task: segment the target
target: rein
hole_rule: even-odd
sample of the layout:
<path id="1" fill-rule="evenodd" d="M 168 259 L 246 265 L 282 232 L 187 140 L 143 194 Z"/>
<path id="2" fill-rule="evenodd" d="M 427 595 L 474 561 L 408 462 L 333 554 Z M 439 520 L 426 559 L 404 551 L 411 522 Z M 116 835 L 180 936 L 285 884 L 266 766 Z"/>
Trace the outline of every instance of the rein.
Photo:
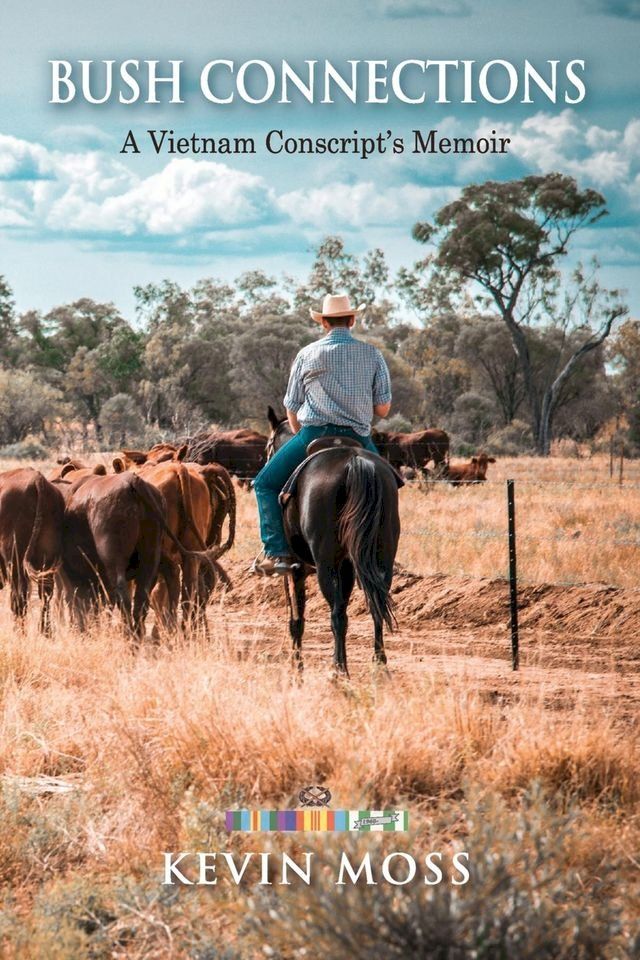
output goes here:
<path id="1" fill-rule="evenodd" d="M 281 421 L 278 425 L 272 432 L 268 439 L 266 446 L 266 456 L 268 462 L 276 452 L 276 441 L 283 431 L 283 430 L 287 425 L 287 419 Z"/>

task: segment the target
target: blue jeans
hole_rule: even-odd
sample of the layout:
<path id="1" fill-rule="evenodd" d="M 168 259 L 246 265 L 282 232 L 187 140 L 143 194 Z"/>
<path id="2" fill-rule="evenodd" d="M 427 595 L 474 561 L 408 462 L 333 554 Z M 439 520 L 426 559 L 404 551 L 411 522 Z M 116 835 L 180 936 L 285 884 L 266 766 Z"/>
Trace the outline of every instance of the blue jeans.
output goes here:
<path id="1" fill-rule="evenodd" d="M 279 495 L 288 478 L 298 465 L 307 457 L 306 450 L 307 445 L 317 438 L 330 435 L 347 436 L 360 441 L 364 447 L 374 453 L 378 452 L 370 436 L 359 435 L 347 427 L 329 424 L 322 426 L 304 426 L 269 460 L 256 477 L 253 485 L 256 494 L 260 523 L 260 532 L 266 555 L 274 557 L 287 555 L 291 552 L 284 533 L 282 510 L 279 501 Z"/>

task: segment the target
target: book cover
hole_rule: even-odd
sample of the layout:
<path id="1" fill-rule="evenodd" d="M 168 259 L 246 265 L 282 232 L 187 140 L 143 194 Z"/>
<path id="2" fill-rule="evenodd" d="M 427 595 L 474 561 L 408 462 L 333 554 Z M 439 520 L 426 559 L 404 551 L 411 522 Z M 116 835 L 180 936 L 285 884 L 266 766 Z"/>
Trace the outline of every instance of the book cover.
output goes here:
<path id="1" fill-rule="evenodd" d="M 639 570 L 640 554 L 640 125 L 637 66 L 640 23 L 638 0 L 484 0 L 360 0 L 319 4 L 122 0 L 103 5 L 25 0 L 0 10 L 0 943 L 7 958 L 220 958 L 615 960 L 640 957 Z"/>

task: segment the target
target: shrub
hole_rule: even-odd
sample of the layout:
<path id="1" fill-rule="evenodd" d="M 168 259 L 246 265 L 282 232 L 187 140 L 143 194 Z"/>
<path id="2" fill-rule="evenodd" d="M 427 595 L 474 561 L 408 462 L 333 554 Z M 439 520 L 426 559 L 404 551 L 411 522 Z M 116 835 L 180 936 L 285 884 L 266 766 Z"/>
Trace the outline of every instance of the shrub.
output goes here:
<path id="1" fill-rule="evenodd" d="M 466 439 L 456 434 L 450 434 L 450 452 L 453 456 L 464 457 L 473 457 L 478 451 L 478 445 L 470 442 Z"/>
<path id="2" fill-rule="evenodd" d="M 108 399 L 102 407 L 99 418 L 100 424 L 109 442 L 123 446 L 133 438 L 138 438 L 143 430 L 143 417 L 133 397 L 125 393 L 119 393 Z"/>
<path id="3" fill-rule="evenodd" d="M 408 957 L 418 960 L 495 960 L 621 960 L 636 957 L 640 941 L 633 924 L 635 906 L 632 893 L 618 881 L 625 868 L 623 861 L 600 863 L 596 875 L 583 875 L 571 864 L 572 848 L 584 825 L 577 810 L 561 814 L 535 788 L 525 797 L 521 811 L 511 811 L 504 801 L 476 796 L 458 810 L 455 847 L 469 852 L 469 883 L 456 887 L 449 884 L 447 875 L 440 885 L 427 886 L 422 877 L 426 852 L 446 849 L 447 844 L 429 834 L 429 845 L 397 841 L 393 849 L 406 851 L 419 864 L 415 880 L 403 887 L 380 883 L 379 862 L 384 854 L 379 845 L 363 839 L 346 841 L 345 850 L 352 863 L 359 863 L 369 849 L 376 885 L 349 884 L 336 888 L 339 865 L 339 855 L 316 853 L 326 869 L 318 872 L 318 882 L 304 889 L 292 888 L 286 899 L 262 892 L 251 902 L 248 923 L 260 943 L 268 942 L 276 958 L 303 956 L 311 943 L 314 955 L 346 960 L 403 960 Z M 451 836 L 451 825 L 442 820 L 440 837 Z"/>
<path id="4" fill-rule="evenodd" d="M 5 459 L 30 460 L 46 460 L 49 456 L 49 452 L 42 444 L 35 440 L 31 439 L 7 445 L 0 448 L 0 458 Z"/>
<path id="5" fill-rule="evenodd" d="M 382 432 L 412 432 L 412 425 L 410 421 L 401 414 L 397 413 L 388 418 L 382 419 L 375 425 L 376 429 Z"/>
<path id="6" fill-rule="evenodd" d="M 533 438 L 530 426 L 522 420 L 514 419 L 511 423 L 490 433 L 487 439 L 486 445 L 489 452 L 499 456 L 508 456 L 529 455 L 533 453 L 534 447 Z"/>
<path id="7" fill-rule="evenodd" d="M 24 440 L 31 433 L 39 433 L 45 429 L 45 425 L 62 410 L 62 396 L 59 390 L 41 381 L 41 378 L 28 371 L 0 370 L 0 443 L 8 444 Z"/>
<path id="8" fill-rule="evenodd" d="M 488 433 L 491 429 L 495 421 L 495 410 L 492 401 L 480 394 L 469 391 L 460 395 L 456 400 L 453 414 L 451 418 L 451 424 L 453 431 L 463 436 L 469 443 L 474 444 L 478 447 L 484 445 Z"/>

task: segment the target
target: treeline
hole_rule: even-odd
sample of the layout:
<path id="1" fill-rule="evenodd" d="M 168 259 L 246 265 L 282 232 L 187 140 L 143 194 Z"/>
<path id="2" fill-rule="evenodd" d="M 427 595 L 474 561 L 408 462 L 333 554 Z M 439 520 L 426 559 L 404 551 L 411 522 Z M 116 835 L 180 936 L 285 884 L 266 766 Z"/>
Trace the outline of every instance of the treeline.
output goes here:
<path id="1" fill-rule="evenodd" d="M 232 284 L 206 278 L 189 290 L 169 281 L 135 288 L 136 316 L 124 318 L 113 305 L 83 299 L 41 312 L 16 313 L 8 280 L 0 278 L 0 445 L 14 454 L 44 446 L 80 445 L 106 448 L 192 433 L 210 425 L 252 424 L 263 429 L 266 406 L 281 404 L 291 363 L 298 349 L 320 334 L 307 312 L 329 291 L 347 291 L 354 302 L 367 304 L 366 316 L 357 333 L 381 346 L 391 369 L 394 391 L 392 426 L 402 430 L 429 424 L 449 430 L 459 452 L 488 446 L 494 453 L 548 452 L 553 437 L 595 444 L 607 424 L 632 454 L 640 447 L 640 323 L 628 319 L 617 292 L 601 289 L 595 264 L 563 278 L 557 265 L 575 231 L 599 216 L 605 201 L 592 191 L 580 192 L 572 179 L 552 176 L 465 188 L 461 199 L 439 211 L 433 225 L 417 224 L 413 235 L 434 245 L 426 257 L 392 277 L 382 249 L 358 257 L 348 252 L 341 237 L 328 236 L 316 250 L 308 277 L 302 282 L 256 270 L 243 273 Z"/>

